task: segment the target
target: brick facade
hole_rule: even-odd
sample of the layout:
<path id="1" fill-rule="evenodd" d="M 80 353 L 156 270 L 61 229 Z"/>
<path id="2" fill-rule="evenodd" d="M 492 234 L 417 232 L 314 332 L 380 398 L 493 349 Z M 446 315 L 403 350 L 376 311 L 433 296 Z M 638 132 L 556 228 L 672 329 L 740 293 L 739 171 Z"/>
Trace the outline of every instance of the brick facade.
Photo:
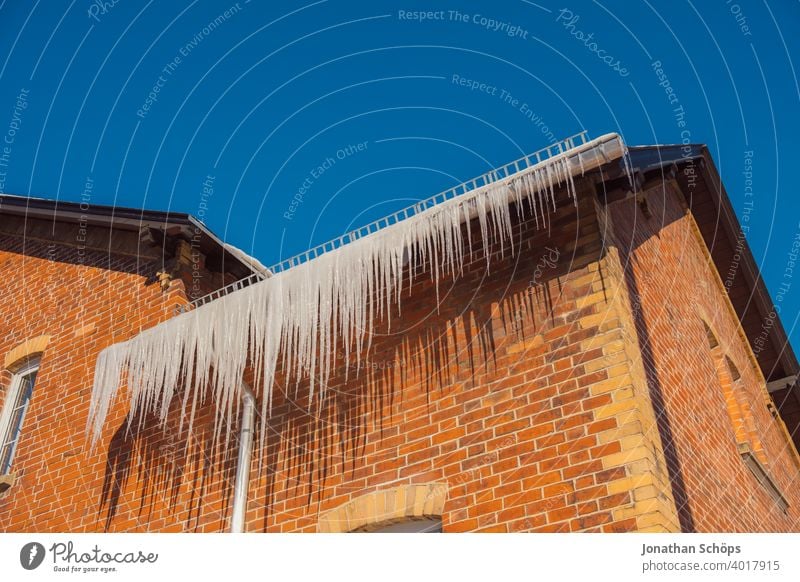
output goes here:
<path id="1" fill-rule="evenodd" d="M 629 340 L 638 344 L 657 418 L 656 426 L 663 442 L 673 443 L 665 449 L 666 464 L 660 468 L 671 481 L 682 527 L 692 531 L 796 531 L 798 526 L 797 490 L 800 461 L 781 420 L 771 415 L 764 377 L 748 345 L 741 327 L 697 227 L 675 182 L 644 191 L 652 217 L 644 217 L 636 205 L 617 202 L 608 208 L 626 269 L 625 281 L 629 291 L 638 298 L 633 312 L 635 327 Z M 748 438 L 777 486 L 788 499 L 789 508 L 785 515 L 743 463 L 736 445 Z M 740 402 L 742 417 L 733 418 L 726 395 Z M 712 348 L 707 331 L 711 330 L 719 345 Z M 734 380 L 729 361 L 739 378 Z M 737 430 L 737 419 L 743 427 Z"/>
<path id="2" fill-rule="evenodd" d="M 246 517 L 246 531 L 350 531 L 410 518 L 441 516 L 443 531 L 800 531 L 800 497 L 796 482 L 800 461 L 766 391 L 766 381 L 685 198 L 686 185 L 672 179 L 644 185 L 646 201 L 598 195 L 596 174 L 578 181 L 578 204 L 562 199 L 547 232 L 528 221 L 516 225 L 515 254 L 494 247 L 489 262 L 476 249 L 461 278 L 440 281 L 440 305 L 434 305 L 434 283 L 423 273 L 406 294 L 400 316 L 378 333 L 367 361 L 341 361 L 325 398 L 308 405 L 305 388 L 278 382 L 272 417 L 258 424 L 266 433 L 265 451 L 255 446 Z M 4 531 L 226 531 L 237 447 L 210 434 L 214 408 L 204 407 L 190 436 L 177 430 L 179 419 L 172 415 L 168 432 L 130 418 L 124 405 L 114 408 L 97 449 L 90 450 L 85 431 L 94 361 L 100 349 L 174 315 L 174 306 L 186 301 L 184 280 L 177 276 L 165 292 L 154 280 L 159 261 L 99 253 L 77 260 L 71 247 L 6 236 L 0 240 L 3 329 L 0 352 L 3 356 L 30 338 L 49 335 L 15 466 L 16 482 L 0 499 L 0 528 Z M 764 471 L 768 481 L 760 481 L 744 459 Z M 0 405 L 10 378 L 4 370 Z"/>

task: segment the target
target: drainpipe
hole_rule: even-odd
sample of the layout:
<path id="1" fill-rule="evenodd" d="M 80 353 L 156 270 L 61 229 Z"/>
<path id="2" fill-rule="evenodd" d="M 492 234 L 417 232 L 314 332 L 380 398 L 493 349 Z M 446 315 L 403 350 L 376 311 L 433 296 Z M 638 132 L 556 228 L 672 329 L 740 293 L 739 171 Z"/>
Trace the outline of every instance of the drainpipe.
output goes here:
<path id="1" fill-rule="evenodd" d="M 238 457 L 233 496 L 230 533 L 244 533 L 244 524 L 247 502 L 254 427 L 255 409 L 255 397 L 252 391 L 247 385 L 243 383 L 243 404 L 240 428 Z"/>

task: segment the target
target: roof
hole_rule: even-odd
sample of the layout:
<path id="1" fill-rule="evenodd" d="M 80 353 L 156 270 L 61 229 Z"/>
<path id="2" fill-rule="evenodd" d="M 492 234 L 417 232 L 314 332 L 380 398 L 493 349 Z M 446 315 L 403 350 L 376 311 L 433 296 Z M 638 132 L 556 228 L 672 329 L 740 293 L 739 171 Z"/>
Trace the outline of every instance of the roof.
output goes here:
<path id="1" fill-rule="evenodd" d="M 57 222 L 101 226 L 115 230 L 139 232 L 149 230 L 162 236 L 177 237 L 192 241 L 207 258 L 207 263 L 221 272 L 229 272 L 237 278 L 266 275 L 262 264 L 239 249 L 225 243 L 199 220 L 189 214 L 72 202 L 7 194 L 0 194 L 0 215 L 7 215 L 41 219 Z"/>
<path id="2" fill-rule="evenodd" d="M 693 193 L 686 203 L 698 226 L 720 276 L 725 277 L 736 273 L 727 291 L 767 382 L 777 382 L 798 374 L 798 361 L 779 317 L 773 317 L 773 301 L 767 289 L 714 161 L 706 144 L 676 144 L 628 147 L 632 171 L 640 176 L 643 184 L 649 176 L 661 179 L 673 168 L 691 163 L 695 165 L 695 176 L 699 179 L 691 189 L 687 187 L 688 178 L 682 171 L 673 174 L 684 190 Z M 772 325 L 765 328 L 764 321 L 773 320 Z M 766 332 L 767 341 L 760 345 Z"/>

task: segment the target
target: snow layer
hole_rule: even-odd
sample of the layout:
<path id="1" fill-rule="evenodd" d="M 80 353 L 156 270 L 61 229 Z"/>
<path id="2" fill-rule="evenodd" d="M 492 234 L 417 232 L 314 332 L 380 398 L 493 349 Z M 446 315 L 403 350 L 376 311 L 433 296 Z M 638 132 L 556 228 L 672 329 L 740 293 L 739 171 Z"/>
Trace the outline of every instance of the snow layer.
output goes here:
<path id="1" fill-rule="evenodd" d="M 496 244 L 513 253 L 511 201 L 522 217 L 533 216 L 540 227 L 547 226 L 549 213 L 555 209 L 555 187 L 563 183 L 574 200 L 573 173 L 584 169 L 571 167 L 569 157 L 562 155 L 517 173 L 508 178 L 471 191 L 348 244 L 185 313 L 145 331 L 127 341 L 108 347 L 98 356 L 88 424 L 95 443 L 100 436 L 105 419 L 123 384 L 127 383 L 133 418 L 156 414 L 163 424 L 174 398 L 180 398 L 181 428 L 191 429 L 198 406 L 212 397 L 216 409 L 215 437 L 219 437 L 223 426 L 233 427 L 242 394 L 243 373 L 249 364 L 254 368 L 256 396 L 261 398 L 262 419 L 270 413 L 274 375 L 280 366 L 295 382 L 308 377 L 312 396 L 324 391 L 335 364 L 337 350 L 358 360 L 368 351 L 374 322 L 399 314 L 401 293 L 424 264 L 435 282 L 444 276 L 458 277 L 472 246 L 471 218 L 478 218 L 484 254 L 489 261 L 489 246 Z"/>

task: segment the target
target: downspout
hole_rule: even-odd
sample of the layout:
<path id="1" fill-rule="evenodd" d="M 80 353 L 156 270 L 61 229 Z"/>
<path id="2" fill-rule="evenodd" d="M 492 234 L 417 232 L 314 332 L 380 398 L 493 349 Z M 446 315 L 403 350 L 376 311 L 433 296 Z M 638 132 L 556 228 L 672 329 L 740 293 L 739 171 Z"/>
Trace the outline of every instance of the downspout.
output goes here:
<path id="1" fill-rule="evenodd" d="M 241 533 L 245 531 L 244 524 L 246 512 L 253 439 L 255 412 L 255 397 L 252 391 L 247 385 L 243 383 L 243 405 L 240 426 L 238 457 L 234 486 L 230 533 Z"/>

